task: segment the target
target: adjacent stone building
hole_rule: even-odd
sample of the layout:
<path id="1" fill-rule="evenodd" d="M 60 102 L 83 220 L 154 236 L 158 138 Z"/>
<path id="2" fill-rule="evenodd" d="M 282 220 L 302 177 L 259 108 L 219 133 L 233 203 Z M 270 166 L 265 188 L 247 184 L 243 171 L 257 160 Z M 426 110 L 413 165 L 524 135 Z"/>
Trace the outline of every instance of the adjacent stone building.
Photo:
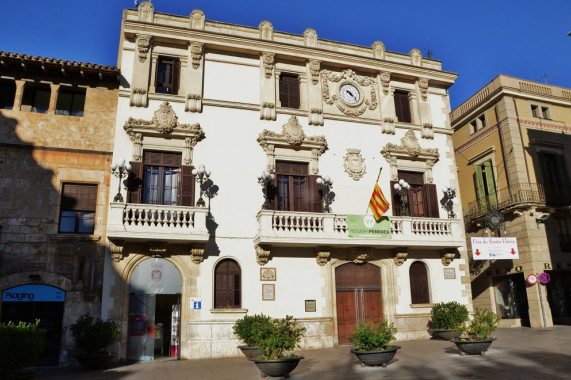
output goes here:
<path id="1" fill-rule="evenodd" d="M 470 267 L 474 305 L 487 307 L 498 312 L 503 326 L 526 325 L 541 327 L 571 323 L 571 243 L 570 234 L 571 188 L 569 183 L 571 162 L 571 89 L 500 75 L 451 112 L 454 147 L 458 168 L 469 250 L 471 250 L 470 237 L 516 237 L 520 259 L 490 260 L 470 260 Z M 545 285 L 526 283 L 526 278 L 542 273 L 549 275 L 550 281 Z"/>
<path id="2" fill-rule="evenodd" d="M 40 326 L 48 330 L 46 350 L 39 361 L 38 365 L 53 365 L 64 364 L 72 358 L 72 341 L 67 327 L 81 314 L 89 312 L 96 316 L 100 315 L 103 266 L 106 244 L 106 232 L 110 169 L 116 112 L 119 71 L 115 67 L 0 52 L 0 290 L 2 294 L 0 317 L 1 322 L 40 319 Z"/>
<path id="3" fill-rule="evenodd" d="M 194 9 L 188 17 L 158 13 L 150 2 L 142 2 L 137 9 L 124 11 L 118 62 L 125 80 L 120 85 L 113 157 L 129 171 L 127 182 L 112 177 L 111 189 L 121 186 L 123 200 L 110 203 L 107 231 L 110 253 L 106 258 L 102 317 L 123 321 L 122 334 L 117 350 L 121 358 L 143 360 L 162 355 L 199 358 L 239 355 L 238 341 L 232 332 L 233 322 L 247 314 L 262 313 L 276 317 L 293 315 L 307 330 L 303 340 L 303 348 L 329 347 L 348 341 L 355 322 L 386 318 L 397 325 L 400 339 L 427 337 L 431 305 L 454 300 L 471 307 L 470 281 L 459 198 L 445 199 L 439 189 L 449 185 L 458 187 L 447 89 L 452 85 L 457 75 L 443 70 L 441 61 L 424 58 L 418 48 L 404 54 L 388 51 L 380 41 L 366 47 L 322 40 L 312 28 L 299 35 L 279 32 L 266 20 L 256 28 L 205 20 L 204 12 Z M 367 207 L 377 180 L 391 207 L 378 225 Z M 409 184 L 400 194 L 394 186 L 401 178 Z"/>

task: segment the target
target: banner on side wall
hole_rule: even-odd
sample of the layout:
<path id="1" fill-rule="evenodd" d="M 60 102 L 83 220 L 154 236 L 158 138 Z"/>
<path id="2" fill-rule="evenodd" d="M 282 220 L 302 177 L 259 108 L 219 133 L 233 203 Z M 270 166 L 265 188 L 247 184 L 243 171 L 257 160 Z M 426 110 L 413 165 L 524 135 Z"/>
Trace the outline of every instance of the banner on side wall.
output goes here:
<path id="1" fill-rule="evenodd" d="M 391 239 L 392 237 L 390 220 L 387 216 L 383 216 L 377 223 L 373 215 L 347 215 L 348 237 L 353 238 L 387 239 Z"/>
<path id="2" fill-rule="evenodd" d="M 471 241 L 473 257 L 474 260 L 498 260 L 519 259 L 519 255 L 517 242 L 517 238 L 513 237 L 472 237 Z"/>

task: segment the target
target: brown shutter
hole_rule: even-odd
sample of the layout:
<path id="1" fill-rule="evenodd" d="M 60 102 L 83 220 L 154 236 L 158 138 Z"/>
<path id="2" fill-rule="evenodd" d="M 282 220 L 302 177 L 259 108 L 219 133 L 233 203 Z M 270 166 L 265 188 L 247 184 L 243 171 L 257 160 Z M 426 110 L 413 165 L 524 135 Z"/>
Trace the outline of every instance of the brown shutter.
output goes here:
<path id="1" fill-rule="evenodd" d="M 435 184 L 425 184 L 424 187 L 425 204 L 427 205 L 427 216 L 433 218 L 439 218 L 439 206 L 437 189 Z"/>
<path id="2" fill-rule="evenodd" d="M 131 161 L 130 163 L 132 168 L 128 175 L 127 182 L 127 203 L 141 203 L 142 199 L 142 190 L 143 180 L 142 182 L 143 174 L 143 163 Z"/>
<path id="3" fill-rule="evenodd" d="M 61 206 L 61 210 L 72 211 L 91 211 L 95 210 L 97 202 L 97 185 L 71 184 L 64 184 L 63 188 Z"/>
<path id="4" fill-rule="evenodd" d="M 181 67 L 179 59 L 175 59 L 173 65 L 172 82 L 173 80 L 172 87 L 172 93 L 174 94 L 178 94 L 179 85 L 180 73 Z"/>
<path id="5" fill-rule="evenodd" d="M 427 271 L 425 265 L 421 262 L 417 261 L 411 264 L 409 272 L 411 293 L 411 304 L 423 304 L 430 303 L 429 291 L 428 286 L 428 280 Z"/>
<path id="6" fill-rule="evenodd" d="M 297 75 L 283 73 L 280 75 L 279 86 L 279 96 L 280 102 L 282 107 L 295 108 L 300 108 L 299 80 Z"/>
<path id="7" fill-rule="evenodd" d="M 274 179 L 272 185 L 268 187 L 268 191 L 267 195 L 269 200 L 270 206 L 272 210 L 277 210 L 277 172 L 272 172 L 270 173 L 274 175 Z"/>
<path id="8" fill-rule="evenodd" d="M 399 122 L 411 123 L 411 117 L 410 106 L 408 97 L 408 93 L 403 91 L 395 91 L 394 93 L 395 111 L 397 118 Z"/>
<path id="9" fill-rule="evenodd" d="M 184 206 L 194 206 L 195 179 L 192 174 L 193 166 L 183 165 L 181 169 L 180 192 L 179 205 Z"/>
<path id="10" fill-rule="evenodd" d="M 323 197 L 319 186 L 316 181 L 320 176 L 316 175 L 308 175 L 309 187 L 309 211 L 319 213 L 323 213 Z"/>
<path id="11" fill-rule="evenodd" d="M 399 181 L 390 181 L 391 199 L 391 203 L 393 211 L 393 216 L 401 216 L 402 214 L 402 203 L 400 198 L 396 192 L 395 188 L 394 190 L 394 185 Z"/>

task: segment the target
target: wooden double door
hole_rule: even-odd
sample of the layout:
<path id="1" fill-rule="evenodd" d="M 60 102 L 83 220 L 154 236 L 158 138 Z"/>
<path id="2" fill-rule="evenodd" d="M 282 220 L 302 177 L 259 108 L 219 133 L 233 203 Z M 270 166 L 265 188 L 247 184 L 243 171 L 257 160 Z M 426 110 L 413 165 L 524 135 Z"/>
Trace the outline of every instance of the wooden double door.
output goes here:
<path id="1" fill-rule="evenodd" d="M 355 325 L 360 322 L 378 322 L 382 315 L 382 304 L 380 274 L 380 268 L 372 264 L 360 264 L 348 263 L 336 268 L 335 272 L 336 288 L 338 339 L 339 343 L 349 343 L 351 334 L 353 333 Z"/>

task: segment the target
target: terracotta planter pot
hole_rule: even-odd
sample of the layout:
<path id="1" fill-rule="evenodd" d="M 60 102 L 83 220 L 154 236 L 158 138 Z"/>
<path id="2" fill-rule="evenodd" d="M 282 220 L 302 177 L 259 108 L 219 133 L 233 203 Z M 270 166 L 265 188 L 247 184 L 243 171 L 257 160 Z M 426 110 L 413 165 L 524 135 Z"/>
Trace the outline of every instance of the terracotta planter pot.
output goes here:
<path id="1" fill-rule="evenodd" d="M 397 350 L 401 348 L 401 346 L 388 346 L 385 350 L 367 351 L 360 351 L 353 349 L 351 350 L 364 365 L 375 366 L 379 366 L 386 367 L 388 362 L 395 356 Z"/>
<path id="2" fill-rule="evenodd" d="M 434 339 L 444 340 L 449 341 L 453 339 L 457 339 L 460 337 L 461 333 L 454 330 L 438 329 L 436 329 L 432 331 L 432 335 Z"/>
<path id="3" fill-rule="evenodd" d="M 263 354 L 265 352 L 257 347 L 248 346 L 244 345 L 245 346 L 238 346 L 238 347 L 247 358 L 250 359 L 255 358 Z"/>
<path id="4" fill-rule="evenodd" d="M 487 350 L 495 339 L 491 339 L 478 341 L 466 341 L 455 339 L 450 341 L 455 343 L 457 347 L 461 350 L 461 355 L 463 356 L 466 354 L 478 354 L 484 356 Z"/>
<path id="5" fill-rule="evenodd" d="M 84 354 L 75 356 L 76 360 L 83 366 L 88 369 L 93 370 L 102 369 L 106 369 L 114 358 L 116 354 L 108 353 L 101 353 L 96 355 L 90 355 Z"/>
<path id="6" fill-rule="evenodd" d="M 295 358 L 286 359 L 268 360 L 252 359 L 256 365 L 262 373 L 262 377 L 265 377 L 265 375 L 273 377 L 289 377 L 289 373 L 295 369 L 299 363 L 300 360 L 304 358 L 303 356 L 299 356 Z"/>

